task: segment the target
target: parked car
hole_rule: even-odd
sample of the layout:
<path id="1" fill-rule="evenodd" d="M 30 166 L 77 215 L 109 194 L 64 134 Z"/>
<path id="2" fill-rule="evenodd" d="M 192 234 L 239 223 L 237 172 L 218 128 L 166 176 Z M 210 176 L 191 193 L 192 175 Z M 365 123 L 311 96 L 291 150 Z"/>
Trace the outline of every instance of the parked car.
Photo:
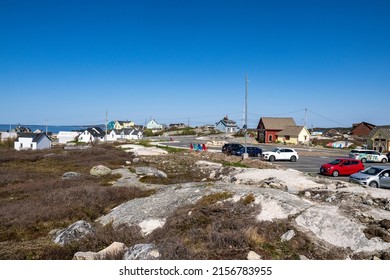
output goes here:
<path id="1" fill-rule="evenodd" d="M 262 155 L 262 149 L 259 148 L 254 146 L 247 146 L 247 152 L 250 158 L 251 157 L 261 157 Z M 242 147 L 242 148 L 234 150 L 232 152 L 233 155 L 242 156 L 245 152 L 245 147 Z"/>
<path id="2" fill-rule="evenodd" d="M 389 167 L 381 166 L 371 166 L 360 172 L 350 175 L 349 180 L 351 182 L 366 186 L 375 187 L 375 188 L 380 186 L 380 178 L 383 177 L 389 177 L 390 173 L 390 169 Z"/>
<path id="3" fill-rule="evenodd" d="M 390 188 L 390 176 L 381 176 L 379 180 L 379 187 L 384 188 Z"/>
<path id="4" fill-rule="evenodd" d="M 329 163 L 323 164 L 320 169 L 320 173 L 324 175 L 330 175 L 336 177 L 340 175 L 350 175 L 356 173 L 365 169 L 365 168 L 361 161 L 359 160 L 348 158 L 338 158 Z"/>
<path id="5" fill-rule="evenodd" d="M 262 156 L 264 160 L 268 160 L 268 161 L 272 162 L 276 160 L 289 160 L 293 162 L 297 161 L 299 158 L 298 154 L 294 149 L 290 148 L 276 148 L 271 151 L 263 152 Z"/>
<path id="6" fill-rule="evenodd" d="M 389 163 L 390 161 L 390 152 L 388 152 L 386 156 L 387 156 L 387 159 Z"/>
<path id="7" fill-rule="evenodd" d="M 362 163 L 369 162 L 380 162 L 384 163 L 388 162 L 388 160 L 387 156 L 378 152 L 374 150 L 364 150 L 354 149 L 349 153 L 349 157 L 352 158 L 357 159 L 362 161 Z"/>
<path id="8" fill-rule="evenodd" d="M 226 143 L 228 144 L 224 144 L 222 148 L 222 152 L 226 154 L 232 154 L 233 151 L 236 150 L 243 148 L 244 146 L 240 144 L 236 143 Z"/>

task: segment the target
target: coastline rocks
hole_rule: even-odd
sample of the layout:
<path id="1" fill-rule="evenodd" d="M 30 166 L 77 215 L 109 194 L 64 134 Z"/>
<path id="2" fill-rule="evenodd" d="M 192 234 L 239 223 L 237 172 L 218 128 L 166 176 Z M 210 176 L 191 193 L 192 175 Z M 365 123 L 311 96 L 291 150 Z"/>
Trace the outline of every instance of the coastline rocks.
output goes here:
<path id="1" fill-rule="evenodd" d="M 57 231 L 54 236 L 53 241 L 57 244 L 63 246 L 72 242 L 80 239 L 92 234 L 95 234 L 95 231 L 91 225 L 84 220 L 81 220 L 76 222 L 64 229 Z"/>
<path id="2" fill-rule="evenodd" d="M 90 170 L 90 174 L 93 176 L 102 176 L 107 175 L 111 173 L 111 169 L 103 165 L 97 165 L 99 166 L 95 166 Z"/>
<path id="3" fill-rule="evenodd" d="M 135 167 L 135 171 L 137 175 L 151 176 L 167 178 L 168 177 L 166 173 L 153 167 Z"/>
<path id="4" fill-rule="evenodd" d="M 155 260 L 159 259 L 160 255 L 160 254 L 155 245 L 153 244 L 138 244 L 129 248 L 123 257 L 123 260 Z"/>

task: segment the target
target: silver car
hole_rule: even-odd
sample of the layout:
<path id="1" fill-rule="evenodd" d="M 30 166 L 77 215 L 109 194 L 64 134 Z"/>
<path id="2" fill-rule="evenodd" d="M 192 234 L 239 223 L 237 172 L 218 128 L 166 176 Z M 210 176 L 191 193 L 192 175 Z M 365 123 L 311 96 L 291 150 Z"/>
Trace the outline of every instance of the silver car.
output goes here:
<path id="1" fill-rule="evenodd" d="M 380 178 L 385 177 L 389 177 L 390 175 L 390 169 L 389 167 L 381 166 L 371 166 L 360 172 L 350 175 L 349 180 L 351 182 L 359 184 L 366 186 L 374 187 L 376 188 L 380 186 Z"/>
<path id="2" fill-rule="evenodd" d="M 379 180 L 379 184 L 381 188 L 390 188 L 390 176 L 382 176 Z"/>

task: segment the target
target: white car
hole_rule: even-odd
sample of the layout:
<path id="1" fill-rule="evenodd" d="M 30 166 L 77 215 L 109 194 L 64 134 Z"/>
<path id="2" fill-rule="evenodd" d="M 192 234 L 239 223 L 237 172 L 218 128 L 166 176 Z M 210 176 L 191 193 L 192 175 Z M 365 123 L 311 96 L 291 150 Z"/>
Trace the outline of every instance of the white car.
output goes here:
<path id="1" fill-rule="evenodd" d="M 376 151 L 372 150 L 364 150 L 354 149 L 356 150 L 351 150 L 350 154 L 349 152 L 349 157 L 352 158 L 356 159 L 361 160 L 362 163 L 371 162 L 377 162 L 386 163 L 388 160 L 387 156 Z"/>
<path id="2" fill-rule="evenodd" d="M 289 160 L 293 162 L 297 161 L 299 158 L 298 154 L 294 149 L 288 148 L 276 148 L 271 151 L 265 152 L 264 151 L 262 155 L 264 160 L 268 160 L 268 161 L 272 162 L 276 160 Z"/>

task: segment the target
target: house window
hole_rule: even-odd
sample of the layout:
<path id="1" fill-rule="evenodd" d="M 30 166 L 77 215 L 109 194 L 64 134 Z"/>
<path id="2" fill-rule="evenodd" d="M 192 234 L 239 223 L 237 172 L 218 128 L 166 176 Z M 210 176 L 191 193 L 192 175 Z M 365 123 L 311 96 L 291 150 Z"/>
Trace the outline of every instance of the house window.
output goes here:
<path id="1" fill-rule="evenodd" d="M 273 135 L 269 135 L 268 138 L 269 142 L 273 142 Z"/>
<path id="2" fill-rule="evenodd" d="M 33 144 L 32 143 L 30 144 L 31 148 L 33 148 Z"/>
<path id="3" fill-rule="evenodd" d="M 285 140 L 290 140 L 290 136 L 288 135 L 286 135 L 285 138 Z"/>

